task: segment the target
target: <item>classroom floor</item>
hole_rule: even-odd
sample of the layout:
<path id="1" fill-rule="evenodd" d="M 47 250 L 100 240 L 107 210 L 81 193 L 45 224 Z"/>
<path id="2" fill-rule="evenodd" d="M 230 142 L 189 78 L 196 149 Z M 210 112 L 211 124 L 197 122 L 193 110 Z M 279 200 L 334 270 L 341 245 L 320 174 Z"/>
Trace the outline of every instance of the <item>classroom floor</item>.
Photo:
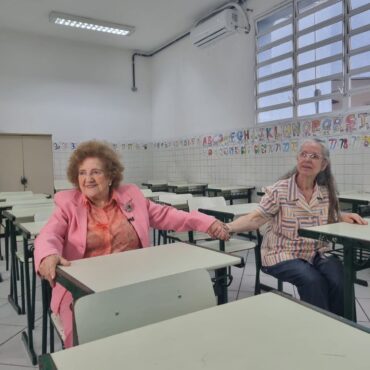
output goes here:
<path id="1" fill-rule="evenodd" d="M 8 303 L 7 298 L 9 291 L 9 273 L 5 271 L 5 265 L 4 261 L 0 261 L 0 272 L 4 280 L 0 285 L 0 370 L 23 370 L 33 368 L 30 361 L 21 339 L 21 334 L 26 326 L 26 319 L 25 315 L 17 315 L 13 309 Z M 241 299 L 253 295 L 254 287 L 255 275 L 254 252 L 249 252 L 246 259 L 246 264 L 244 268 L 232 268 L 232 273 L 234 277 L 233 281 L 229 289 L 229 300 Z M 359 323 L 370 328 L 370 287 L 364 287 L 356 285 L 357 316 Z M 41 349 L 41 312 L 40 283 L 38 283 L 37 290 L 36 327 L 34 335 L 35 348 L 38 354 Z M 262 273 L 261 282 L 276 287 L 276 279 Z M 284 291 L 298 297 L 295 287 L 284 282 Z M 367 280 L 370 284 L 370 268 L 359 273 L 358 277 Z"/>

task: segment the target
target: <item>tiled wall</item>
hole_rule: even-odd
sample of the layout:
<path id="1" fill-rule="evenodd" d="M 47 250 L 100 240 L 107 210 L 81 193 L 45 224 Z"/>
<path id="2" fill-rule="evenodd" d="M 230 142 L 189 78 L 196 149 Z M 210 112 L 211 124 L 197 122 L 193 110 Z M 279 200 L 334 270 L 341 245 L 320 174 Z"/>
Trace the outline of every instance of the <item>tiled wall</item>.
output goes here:
<path id="1" fill-rule="evenodd" d="M 157 180 L 180 181 L 223 184 L 250 184 L 258 187 L 271 184 L 293 167 L 299 142 L 313 136 L 325 139 L 330 150 L 333 170 L 340 191 L 357 190 L 370 190 L 370 116 L 361 116 L 357 114 L 339 118 L 333 118 L 302 122 L 295 125 L 294 129 L 287 124 L 283 125 L 211 134 L 197 137 L 143 144 L 113 144 L 120 155 L 125 166 L 125 181 L 140 184 L 147 180 Z M 66 161 L 75 144 L 71 143 L 55 143 L 54 154 L 55 177 L 60 179 L 65 178 Z M 332 125 L 328 128 L 329 119 Z"/>
<path id="2" fill-rule="evenodd" d="M 125 167 L 124 176 L 125 181 L 139 184 L 145 180 L 152 177 L 152 172 L 153 168 L 152 163 L 152 144 L 134 143 L 136 144 L 128 143 L 112 143 L 113 146 L 119 155 L 120 158 Z M 54 162 L 54 179 L 66 179 L 66 172 L 68 164 L 68 160 L 72 152 L 79 143 L 55 142 L 53 144 L 54 148 L 53 152 Z"/>

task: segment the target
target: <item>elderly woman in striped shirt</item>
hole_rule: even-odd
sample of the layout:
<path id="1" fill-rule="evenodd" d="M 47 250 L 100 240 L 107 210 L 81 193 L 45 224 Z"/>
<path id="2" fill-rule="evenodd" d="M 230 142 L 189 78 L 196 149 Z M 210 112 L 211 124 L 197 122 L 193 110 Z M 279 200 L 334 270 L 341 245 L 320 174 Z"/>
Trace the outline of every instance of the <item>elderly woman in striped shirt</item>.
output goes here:
<path id="1" fill-rule="evenodd" d="M 257 210 L 228 224 L 229 232 L 238 232 L 255 230 L 266 224 L 265 232 L 261 250 L 263 271 L 281 280 L 289 282 L 296 286 L 302 300 L 337 314 L 343 315 L 343 271 L 341 262 L 334 256 L 327 257 L 325 253 L 330 247 L 325 243 L 299 237 L 298 228 L 313 226 L 341 221 L 350 223 L 367 224 L 359 215 L 352 213 L 340 213 L 334 180 L 330 166 L 329 151 L 320 140 L 311 139 L 303 142 L 298 153 L 296 167 L 281 180 L 267 188 Z"/>

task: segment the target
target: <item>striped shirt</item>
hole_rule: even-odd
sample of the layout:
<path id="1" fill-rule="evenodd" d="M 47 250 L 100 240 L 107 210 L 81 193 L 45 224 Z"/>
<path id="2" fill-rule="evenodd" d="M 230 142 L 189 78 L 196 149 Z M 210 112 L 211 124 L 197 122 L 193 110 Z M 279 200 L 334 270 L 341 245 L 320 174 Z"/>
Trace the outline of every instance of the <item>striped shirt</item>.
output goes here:
<path id="1" fill-rule="evenodd" d="M 280 262 L 299 258 L 312 262 L 314 256 L 316 252 L 323 253 L 330 249 L 326 243 L 311 239 L 298 237 L 298 229 L 304 227 L 316 226 L 328 223 L 329 197 L 326 187 L 315 185 L 312 197 L 308 204 L 303 194 L 298 187 L 295 180 L 295 174 L 290 178 L 279 181 L 270 187 L 266 187 L 266 192 L 261 201 L 257 210 L 268 218 L 262 244 L 261 254 L 263 266 L 271 266 Z"/>

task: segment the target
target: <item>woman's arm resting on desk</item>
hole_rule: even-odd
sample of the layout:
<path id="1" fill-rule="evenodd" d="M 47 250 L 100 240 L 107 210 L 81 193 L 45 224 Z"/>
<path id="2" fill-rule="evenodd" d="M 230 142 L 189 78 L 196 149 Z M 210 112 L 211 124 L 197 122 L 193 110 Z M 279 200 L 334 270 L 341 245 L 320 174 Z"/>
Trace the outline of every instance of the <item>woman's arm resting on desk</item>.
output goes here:
<path id="1" fill-rule="evenodd" d="M 267 218 L 259 212 L 258 211 L 254 211 L 249 214 L 241 217 L 240 217 L 234 221 L 231 222 L 227 224 L 227 226 L 229 230 L 229 232 L 233 232 L 237 233 L 245 231 L 252 231 L 257 230 L 257 229 L 268 221 L 268 218 Z"/>
<path id="2" fill-rule="evenodd" d="M 363 225 L 367 225 L 369 223 L 359 215 L 355 213 L 341 213 L 340 218 L 340 219 L 342 222 L 351 223 L 355 223 Z"/>
<path id="3" fill-rule="evenodd" d="M 56 267 L 58 265 L 69 266 L 71 263 L 64 258 L 60 256 L 56 255 L 50 255 L 44 258 L 43 258 L 40 264 L 39 269 L 38 271 L 42 278 L 48 280 L 51 287 L 55 287 Z"/>

